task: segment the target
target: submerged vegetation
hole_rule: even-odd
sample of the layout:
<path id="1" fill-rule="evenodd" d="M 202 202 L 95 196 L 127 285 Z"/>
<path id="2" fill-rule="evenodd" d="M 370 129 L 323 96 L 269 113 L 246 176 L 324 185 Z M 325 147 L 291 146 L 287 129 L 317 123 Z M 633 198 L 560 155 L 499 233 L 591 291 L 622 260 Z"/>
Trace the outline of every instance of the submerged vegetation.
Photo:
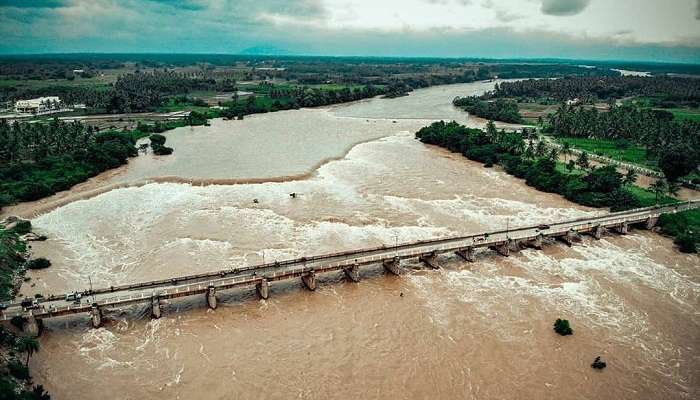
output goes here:
<path id="1" fill-rule="evenodd" d="M 559 319 L 559 318 L 555 321 L 554 326 L 554 331 L 560 335 L 563 336 L 572 335 L 573 331 L 568 320 L 564 319 Z"/>

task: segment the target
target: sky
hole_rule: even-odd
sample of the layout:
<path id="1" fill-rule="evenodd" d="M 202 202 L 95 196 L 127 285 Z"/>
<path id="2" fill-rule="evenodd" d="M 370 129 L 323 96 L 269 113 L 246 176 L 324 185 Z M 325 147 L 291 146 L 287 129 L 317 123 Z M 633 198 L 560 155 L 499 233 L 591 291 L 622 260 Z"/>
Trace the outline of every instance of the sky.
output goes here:
<path id="1" fill-rule="evenodd" d="M 700 0 L 180 0 L 0 0 L 0 53 L 134 52 L 179 53 L 253 53 L 319 55 L 526 58 L 554 57 L 559 58 L 634 60 L 700 63 Z"/>

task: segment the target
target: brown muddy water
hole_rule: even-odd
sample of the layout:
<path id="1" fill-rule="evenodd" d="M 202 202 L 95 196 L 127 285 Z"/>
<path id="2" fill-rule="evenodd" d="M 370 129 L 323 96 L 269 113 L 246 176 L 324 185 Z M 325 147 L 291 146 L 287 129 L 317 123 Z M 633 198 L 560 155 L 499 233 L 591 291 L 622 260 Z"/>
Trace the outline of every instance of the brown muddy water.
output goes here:
<path id="1" fill-rule="evenodd" d="M 202 297 L 170 302 L 164 308 L 163 319 L 151 320 L 145 306 L 107 312 L 105 327 L 92 330 L 86 315 L 47 321 L 40 352 L 31 359 L 32 375 L 58 399 L 249 399 L 329 399 L 368 398 L 513 399 L 546 398 L 693 399 L 700 395 L 700 277 L 698 257 L 677 253 L 670 240 L 645 230 L 625 236 L 609 236 L 572 247 L 554 243 L 542 251 L 523 250 L 506 259 L 484 250 L 471 265 L 451 256 L 438 259 L 443 269 L 428 272 L 415 263 L 403 277 L 386 276 L 379 267 L 363 270 L 361 283 L 349 283 L 338 273 L 323 276 L 315 293 L 303 290 L 300 283 L 273 284 L 269 300 L 258 300 L 253 290 L 223 292 L 217 310 L 207 310 Z M 425 89 L 398 100 L 377 99 L 320 110 L 303 110 L 254 116 L 243 121 L 216 121 L 210 128 L 180 129 L 168 134 L 168 142 L 176 149 L 171 159 L 143 156 L 118 172 L 96 179 L 92 190 L 117 184 L 134 185 L 97 194 L 77 189 L 76 199 L 35 217 L 32 223 L 51 240 L 34 245 L 34 253 L 52 258 L 52 268 L 31 272 L 33 286 L 25 285 L 23 293 L 59 293 L 87 287 L 89 277 L 96 286 L 148 280 L 293 257 L 565 219 L 604 212 L 575 205 L 557 196 L 532 190 L 516 178 L 414 140 L 412 134 L 430 118 L 452 119 L 451 101 L 455 94 L 478 93 L 484 83 Z M 551 330 L 557 317 L 570 319 L 575 335 L 561 338 Z M 589 365 L 600 354 L 609 367 L 600 373 Z M 169 182 L 148 182 L 157 177 L 168 177 Z"/>

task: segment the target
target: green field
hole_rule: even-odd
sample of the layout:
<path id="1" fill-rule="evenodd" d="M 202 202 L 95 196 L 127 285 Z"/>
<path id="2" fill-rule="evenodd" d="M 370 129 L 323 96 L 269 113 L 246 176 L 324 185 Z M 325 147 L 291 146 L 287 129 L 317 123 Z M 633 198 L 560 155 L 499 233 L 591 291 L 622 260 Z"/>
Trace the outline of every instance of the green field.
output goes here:
<path id="1" fill-rule="evenodd" d="M 669 109 L 663 109 L 663 110 L 671 112 L 676 120 L 680 121 L 685 120 L 696 121 L 700 122 L 700 109 L 696 108 L 693 109 L 689 108 L 671 108 Z"/>
<path id="2" fill-rule="evenodd" d="M 647 152 L 644 148 L 631 144 L 624 147 L 618 146 L 618 142 L 611 140 L 576 138 L 555 138 L 560 143 L 569 143 L 572 148 L 585 151 L 589 153 L 604 156 L 612 159 L 645 167 L 654 170 L 659 170 L 655 159 L 647 159 Z"/>

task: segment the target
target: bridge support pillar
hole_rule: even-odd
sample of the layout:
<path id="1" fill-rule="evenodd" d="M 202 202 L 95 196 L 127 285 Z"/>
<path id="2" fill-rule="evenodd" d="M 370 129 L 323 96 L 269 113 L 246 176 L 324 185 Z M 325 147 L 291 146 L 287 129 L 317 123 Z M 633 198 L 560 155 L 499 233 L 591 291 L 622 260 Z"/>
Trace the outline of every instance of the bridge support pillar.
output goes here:
<path id="1" fill-rule="evenodd" d="M 543 246 L 543 236 L 544 235 L 540 234 L 533 239 L 529 242 L 529 246 L 530 246 L 536 249 L 541 250 Z"/>
<path id="2" fill-rule="evenodd" d="M 265 279 L 256 284 L 256 290 L 258 294 L 261 299 L 268 299 L 269 295 L 269 291 L 270 283 Z"/>
<path id="3" fill-rule="evenodd" d="M 520 250 L 520 246 L 521 242 L 522 241 L 518 240 L 509 239 L 508 242 L 509 251 L 511 251 L 516 252 Z"/>
<path id="4" fill-rule="evenodd" d="M 161 316 L 160 298 L 159 297 L 155 295 L 151 297 L 151 318 L 155 319 L 159 319 Z"/>
<path id="5" fill-rule="evenodd" d="M 343 269 L 345 274 L 347 278 L 354 282 L 359 282 L 360 278 L 359 269 L 359 265 L 355 264 L 355 265 L 350 266 Z"/>
<path id="6" fill-rule="evenodd" d="M 620 226 L 615 229 L 621 234 L 624 235 L 628 233 L 629 229 L 628 223 L 624 222 L 620 225 Z"/>
<path id="7" fill-rule="evenodd" d="M 216 309 L 218 305 L 218 300 L 216 294 L 216 290 L 215 286 L 211 285 L 209 285 L 207 289 L 206 296 L 207 304 L 210 309 Z"/>
<path id="8" fill-rule="evenodd" d="M 102 323 L 102 311 L 97 305 L 93 305 L 91 309 L 91 321 L 93 328 L 97 328 L 101 327 Z"/>
<path id="9" fill-rule="evenodd" d="M 648 230 L 650 230 L 655 227 L 658 221 L 658 217 L 649 217 L 646 222 L 645 224 L 645 228 Z"/>
<path id="10" fill-rule="evenodd" d="M 311 271 L 305 275 L 304 274 L 301 278 L 303 283 L 306 287 L 309 290 L 313 291 L 315 290 L 317 285 L 316 284 L 315 271 Z"/>
<path id="11" fill-rule="evenodd" d="M 507 257 L 509 256 L 509 249 L 510 251 L 509 240 L 489 247 L 499 253 L 501 255 Z"/>
<path id="12" fill-rule="evenodd" d="M 401 272 L 400 261 L 399 257 L 394 257 L 393 259 L 389 260 L 385 260 L 383 263 L 384 268 L 389 272 L 395 275 L 401 275 Z"/>
<path id="13" fill-rule="evenodd" d="M 596 240 L 600 240 L 605 230 L 606 229 L 599 225 L 598 225 L 591 230 L 591 234 Z"/>
<path id="14" fill-rule="evenodd" d="M 420 261 L 425 264 L 429 267 L 433 269 L 439 269 L 439 266 L 436 261 L 436 255 L 434 252 L 430 253 L 419 256 L 419 261 Z"/>
<path id="15" fill-rule="evenodd" d="M 471 246 L 464 249 L 458 250 L 455 253 L 459 256 L 465 260 L 469 262 L 475 262 L 474 250 Z"/>
<path id="16" fill-rule="evenodd" d="M 23 324 L 22 329 L 24 333 L 28 336 L 36 338 L 40 335 L 41 329 L 41 320 L 36 318 L 32 315 L 29 315 Z"/>
<path id="17" fill-rule="evenodd" d="M 558 239 L 559 239 L 565 243 L 570 247 L 574 245 L 573 244 L 581 241 L 581 237 L 580 236 L 576 231 L 571 230 L 567 232 L 562 236 L 559 236 Z"/>

